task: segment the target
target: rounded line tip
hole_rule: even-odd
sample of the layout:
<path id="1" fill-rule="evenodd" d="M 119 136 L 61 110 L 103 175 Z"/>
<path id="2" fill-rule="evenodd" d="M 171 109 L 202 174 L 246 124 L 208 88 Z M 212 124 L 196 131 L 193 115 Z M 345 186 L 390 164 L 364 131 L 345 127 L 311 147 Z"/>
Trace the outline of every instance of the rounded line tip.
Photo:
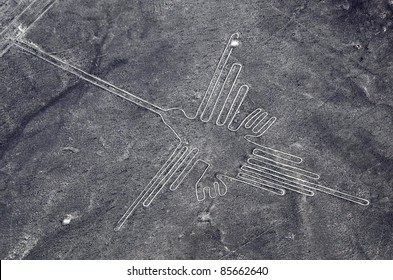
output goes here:
<path id="1" fill-rule="evenodd" d="M 231 39 L 235 39 L 233 38 L 239 39 L 240 37 L 240 32 L 236 32 L 231 35 Z"/>
<path id="2" fill-rule="evenodd" d="M 360 204 L 363 206 L 368 206 L 370 203 L 370 201 L 365 199 L 361 199 L 362 202 Z"/>

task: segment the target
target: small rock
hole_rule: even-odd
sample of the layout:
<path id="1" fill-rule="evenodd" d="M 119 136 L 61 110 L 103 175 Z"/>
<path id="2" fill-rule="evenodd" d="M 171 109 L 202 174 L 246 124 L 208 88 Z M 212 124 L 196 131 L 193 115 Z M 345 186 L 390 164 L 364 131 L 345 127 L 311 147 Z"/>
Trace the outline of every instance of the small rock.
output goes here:
<path id="1" fill-rule="evenodd" d="M 62 225 L 66 225 L 70 224 L 70 223 L 72 219 L 72 215 L 68 214 L 67 214 L 64 218 L 62 222 Z"/>
<path id="2" fill-rule="evenodd" d="M 78 153 L 80 150 L 76 148 L 72 147 L 63 147 L 62 150 L 65 151 L 70 151 L 74 153 Z"/>
<path id="3" fill-rule="evenodd" d="M 230 43 L 231 47 L 236 47 L 240 45 L 240 42 L 238 40 L 235 40 L 231 41 L 231 45 Z"/>

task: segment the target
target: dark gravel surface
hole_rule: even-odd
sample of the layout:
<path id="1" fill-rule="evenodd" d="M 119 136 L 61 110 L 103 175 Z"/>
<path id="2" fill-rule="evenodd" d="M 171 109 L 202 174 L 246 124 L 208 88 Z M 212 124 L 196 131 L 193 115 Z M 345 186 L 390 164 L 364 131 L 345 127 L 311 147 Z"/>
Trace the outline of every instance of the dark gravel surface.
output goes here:
<path id="1" fill-rule="evenodd" d="M 301 167 L 321 174 L 320 184 L 370 200 L 370 205 L 365 207 L 321 193 L 308 197 L 289 192 L 284 196 L 276 196 L 258 189 L 229 183 L 227 195 L 198 202 L 193 183 L 200 173 L 196 168 L 176 191 L 163 190 L 149 208 L 139 207 L 119 232 L 112 230 L 120 217 L 164 163 L 177 145 L 176 136 L 156 114 L 128 102 L 10 44 L 5 35 L 13 25 L 25 29 L 23 17 L 17 17 L 32 1 L 2 0 L 0 6 L 1 47 L 11 46 L 0 58 L 0 259 L 393 259 L 393 251 L 393 0 L 358 1 L 254 0 L 245 1 L 171 0 L 160 1 L 96 0 L 59 0 L 37 21 L 26 30 L 22 38 L 39 49 L 163 108 L 179 107 L 190 113 L 195 112 L 208 86 L 222 51 L 230 35 L 235 32 L 241 33 L 241 45 L 234 50 L 231 61 L 244 65 L 238 82 L 251 86 L 241 112 L 248 113 L 259 106 L 278 120 L 259 143 L 303 157 Z M 245 158 L 237 155 L 244 148 L 245 140 L 225 130 L 218 131 L 206 125 L 196 138 L 205 152 L 204 157 L 213 161 L 215 169 L 233 172 Z"/>

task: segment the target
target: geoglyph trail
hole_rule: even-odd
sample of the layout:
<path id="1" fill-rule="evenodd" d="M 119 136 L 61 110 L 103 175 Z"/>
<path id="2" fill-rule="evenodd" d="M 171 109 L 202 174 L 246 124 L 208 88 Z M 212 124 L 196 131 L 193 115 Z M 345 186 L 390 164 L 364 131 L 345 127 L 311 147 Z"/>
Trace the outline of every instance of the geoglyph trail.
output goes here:
<path id="1" fill-rule="evenodd" d="M 194 183 L 194 189 L 197 201 L 203 201 L 208 196 L 212 198 L 225 195 L 228 191 L 228 184 L 257 188 L 281 196 L 288 190 L 311 197 L 317 191 L 365 206 L 369 204 L 368 200 L 318 184 L 319 175 L 299 167 L 303 160 L 297 156 L 262 145 L 258 141 L 272 126 L 276 120 L 260 107 L 241 118 L 242 105 L 249 91 L 248 84 L 238 85 L 238 79 L 243 66 L 237 62 L 230 64 L 229 60 L 233 51 L 240 46 L 240 33 L 233 33 L 227 42 L 205 93 L 194 115 L 189 116 L 180 108 L 162 108 L 87 72 L 53 55 L 47 53 L 34 44 L 24 39 L 25 32 L 53 6 L 56 1 L 34 1 L 17 17 L 9 25 L 0 35 L 0 57 L 13 45 L 59 68 L 124 99 L 159 115 L 164 123 L 177 137 L 178 145 L 163 165 L 147 185 L 131 204 L 115 226 L 115 231 L 120 230 L 136 209 L 142 205 L 146 207 L 150 206 L 159 193 L 167 189 L 175 191 L 194 170 L 199 172 Z"/>

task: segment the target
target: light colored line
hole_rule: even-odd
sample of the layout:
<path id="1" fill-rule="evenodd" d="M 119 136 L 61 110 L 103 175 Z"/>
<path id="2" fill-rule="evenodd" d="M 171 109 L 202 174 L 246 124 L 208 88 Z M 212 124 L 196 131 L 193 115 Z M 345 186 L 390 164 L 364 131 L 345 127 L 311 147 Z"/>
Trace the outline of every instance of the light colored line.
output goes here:
<path id="1" fill-rule="evenodd" d="M 68 72 L 77 76 L 82 79 L 87 81 L 105 90 L 148 110 L 160 115 L 165 111 L 161 108 L 130 93 L 110 83 L 88 73 L 64 61 L 41 50 L 35 46 L 19 39 L 13 42 L 14 45 L 46 61 L 51 64 L 56 66 Z"/>
<path id="2" fill-rule="evenodd" d="M 253 153 L 251 158 L 250 158 L 246 161 L 250 164 L 252 160 L 259 162 L 269 165 L 278 167 L 281 169 L 289 171 L 309 178 L 312 179 L 317 180 L 321 177 L 317 174 L 303 169 L 279 162 L 269 158 L 259 155 L 257 155 Z M 255 163 L 253 163 L 257 165 L 259 164 Z"/>
<path id="3" fill-rule="evenodd" d="M 37 18 L 26 27 L 23 32 L 20 36 L 24 35 L 30 28 L 46 14 L 53 6 L 58 0 L 52 0 L 47 2 L 50 2 L 44 6 L 44 10 L 39 14 Z"/>
<path id="4" fill-rule="evenodd" d="M 233 49 L 234 48 L 230 45 L 232 41 L 239 38 L 239 33 L 236 33 L 232 34 L 221 56 L 218 64 L 211 80 L 203 98 L 197 110 L 197 112 L 194 118 L 200 117 L 201 121 L 202 120 L 201 118 L 205 110 L 212 93 L 213 93 L 214 89 L 216 86 L 228 60 Z"/>
<path id="5" fill-rule="evenodd" d="M 257 133 L 263 128 L 264 124 L 260 129 L 259 127 L 264 121 L 268 114 L 266 113 L 268 112 L 264 112 L 263 114 L 264 115 L 258 118 L 259 120 L 255 125 L 252 130 L 255 133 Z"/>
<path id="6" fill-rule="evenodd" d="M 213 188 L 214 192 L 212 194 L 212 188 L 210 187 L 205 187 L 203 188 L 204 200 L 205 198 L 205 193 L 208 192 L 209 196 L 209 197 L 213 199 L 217 197 L 218 191 L 216 182 L 213 183 Z"/>
<path id="7" fill-rule="evenodd" d="M 230 89 L 224 102 L 223 106 L 220 111 L 219 116 L 218 116 L 216 121 L 216 125 L 221 126 L 225 125 L 225 124 L 227 120 L 230 109 L 235 101 L 237 94 L 235 97 L 232 103 L 230 108 L 228 108 L 228 112 L 226 113 L 225 118 L 223 122 L 220 121 L 223 115 L 225 108 L 226 108 L 229 101 L 230 96 L 231 96 L 236 84 L 238 77 L 240 74 L 242 67 L 241 63 L 240 66 L 240 68 L 237 73 Z"/>
<path id="8" fill-rule="evenodd" d="M 267 170 L 276 174 L 280 175 L 285 176 L 286 179 L 294 183 L 303 184 L 298 182 L 298 181 L 308 183 L 313 185 L 314 183 L 308 181 L 300 178 L 294 177 L 285 173 L 280 172 L 276 170 L 270 168 L 255 164 L 251 162 L 247 161 L 247 163 L 250 165 L 245 165 L 248 167 L 254 169 L 258 171 L 265 171 Z M 282 177 L 277 176 L 277 177 L 281 178 Z M 316 185 L 318 185 L 319 184 L 315 184 Z M 272 175 L 273 177 L 273 174 Z M 295 181 L 292 181 L 293 180 Z"/>
<path id="9" fill-rule="evenodd" d="M 57 0 L 44 0 L 40 1 L 36 0 L 31 3 L 19 14 L 14 18 L 11 22 L 0 34 L 0 46 L 1 48 L 0 53 L 0 57 L 7 53 L 11 46 L 14 41 L 21 37 L 29 30 L 31 26 L 41 18 L 53 5 Z M 24 22 L 17 23 L 23 15 L 24 17 Z"/>
<path id="10" fill-rule="evenodd" d="M 1 78 L 4 80 L 4 84 L 9 85 L 14 84 L 19 81 L 25 80 L 27 78 L 33 78 L 33 77 L 41 75 L 46 74 L 53 71 L 53 69 L 49 68 L 50 69 L 46 68 L 45 70 L 41 71 L 42 70 L 34 72 L 36 73 L 25 75 L 24 77 L 16 79 L 8 80 L 7 81 L 5 77 L 0 77 Z M 80 63 L 86 61 L 91 60 L 93 57 L 85 59 L 76 61 L 74 62 Z M 51 53 L 51 55 L 54 55 L 56 53 Z M 101 56 L 103 55 L 99 56 L 97 57 L 103 57 Z"/>
<path id="11" fill-rule="evenodd" d="M 208 122 L 209 120 L 208 118 L 207 121 L 204 117 L 207 109 L 210 103 L 210 101 L 218 84 L 220 79 L 228 60 L 231 53 L 232 53 L 232 49 L 230 49 L 228 56 L 226 59 L 222 69 L 221 70 L 218 77 L 217 78 L 213 88 L 208 88 L 209 92 L 207 91 L 205 95 L 206 97 L 206 99 L 205 98 L 202 100 L 201 105 L 202 106 L 204 102 L 206 103 L 203 107 L 203 110 L 200 115 L 200 120 L 204 122 Z"/>
<path id="12" fill-rule="evenodd" d="M 19 19 L 24 13 L 30 9 L 32 5 L 33 5 L 40 0 L 35 0 L 33 1 L 19 14 L 4 28 L 2 32 L 0 32 L 0 36 L 2 36 L 7 30 L 8 29 L 18 20 L 19 20 Z"/>
<path id="13" fill-rule="evenodd" d="M 153 178 L 119 221 L 114 230 L 119 230 L 128 218 L 142 201 L 144 206 L 148 207 L 159 193 L 173 178 L 176 173 L 181 170 L 169 187 L 172 190 L 176 189 L 198 161 L 204 162 L 207 166 L 196 184 L 196 193 L 198 201 L 202 201 L 198 198 L 198 185 L 211 165 L 207 161 L 199 160 L 192 164 L 199 149 L 193 149 L 188 152 L 188 147 L 183 144 L 179 146 L 160 170 Z M 368 205 L 369 201 L 319 185 L 267 168 L 253 164 L 249 158 L 247 167 L 291 183 L 281 182 L 276 179 L 260 179 L 263 175 L 250 171 L 237 173 L 238 178 L 230 178 L 233 180 L 280 195 L 286 194 L 284 188 L 307 195 L 313 195 L 312 189 L 363 205 Z M 181 140 L 179 136 L 171 125 L 166 122 L 164 116 L 170 110 L 165 110 L 82 70 L 52 55 L 45 52 L 31 43 L 18 39 L 12 43 L 18 47 L 34 55 L 107 91 L 117 95 L 135 104 L 160 115 L 164 122 L 177 136 Z M 236 63 L 232 65 L 217 96 L 213 96 L 233 49 L 232 43 L 234 37 L 238 38 L 240 34 L 236 33 L 231 36 L 220 59 L 208 88 L 194 117 L 189 117 L 180 109 L 186 118 L 191 119 L 199 118 L 202 122 L 210 121 L 217 107 L 223 91 L 235 66 L 239 68 L 216 121 L 217 125 L 228 102 L 242 68 L 241 64 Z M 253 132 L 259 135 L 245 135 L 252 137 L 258 137 L 265 133 L 277 119 L 273 116 L 261 126 L 262 122 L 268 113 L 262 113 L 260 108 L 247 116 L 235 130 L 230 128 L 242 105 L 249 89 L 248 85 L 242 85 L 239 89 L 224 120 L 224 125 L 229 120 L 227 128 L 231 131 L 236 131 L 242 127 L 248 128 L 252 127 Z M 274 166 L 282 170 L 313 178 L 292 170 L 307 171 L 260 156 L 258 152 L 280 159 L 294 163 L 299 163 L 303 160 L 299 157 L 260 145 L 244 137 L 248 141 L 261 149 L 254 149 L 255 155 L 274 163 L 259 162 L 269 165 Z M 203 201 L 208 191 L 210 197 L 214 198 L 217 194 L 224 195 L 227 191 L 220 193 L 219 182 L 214 182 L 212 187 L 202 187 Z M 211 105 L 213 106 L 207 120 L 205 117 Z M 53 5 L 54 1 L 33 23 L 37 20 Z M 226 187 L 225 183 L 217 176 L 216 178 Z M 278 176 L 265 171 L 267 170 L 282 176 Z M 252 176 L 250 172 L 258 176 Z M 185 164 L 185 169 L 181 169 Z M 304 187 L 298 187 L 296 184 Z"/>
<path id="14" fill-rule="evenodd" d="M 212 118 L 215 111 L 216 111 L 217 105 L 219 101 L 223 91 L 228 81 L 228 80 L 235 68 L 237 67 L 239 68 L 236 73 L 237 73 L 233 82 L 231 88 L 234 86 L 241 71 L 242 67 L 242 65 L 238 63 L 234 63 L 231 67 L 217 96 L 214 103 L 208 118 L 205 122 L 209 122 Z M 205 108 L 204 113 L 203 111 L 202 117 L 203 117 L 209 105 L 209 103 L 208 103 Z M 222 107 L 220 111 L 221 112 L 223 108 L 224 107 Z M 211 97 L 214 93 L 214 91 L 213 91 Z M 225 102 L 224 101 L 224 105 L 222 106 L 225 106 Z"/>
<path id="15" fill-rule="evenodd" d="M 285 195 L 285 190 L 281 188 L 274 186 L 271 185 L 267 183 L 264 183 L 256 181 L 245 173 L 239 173 L 237 178 L 237 181 L 250 185 L 259 189 L 260 189 L 273 193 L 273 194 L 282 196 Z"/>
<path id="16" fill-rule="evenodd" d="M 224 183 L 224 179 L 231 181 L 239 182 L 240 183 L 250 185 L 253 187 L 264 190 L 270 192 L 271 192 L 274 194 L 282 196 L 285 195 L 285 190 L 281 188 L 273 188 L 278 190 L 273 190 L 273 189 L 268 187 L 268 186 L 265 187 L 260 184 L 257 185 L 257 183 L 251 181 L 247 181 L 247 179 L 241 178 L 237 178 L 222 174 L 217 174 L 217 179 Z"/>
<path id="17" fill-rule="evenodd" d="M 192 163 L 196 157 L 199 151 L 199 149 L 193 149 L 190 154 L 190 158 L 191 159 L 187 160 L 187 164 L 180 174 L 176 179 L 170 186 L 170 190 L 173 191 L 175 191 L 183 181 L 188 175 L 192 169 Z"/>
<path id="18" fill-rule="evenodd" d="M 15 6 L 12 10 L 8 12 L 8 17 L 11 18 L 11 19 L 8 24 L 5 24 L 2 29 L 3 29 L 0 33 L 0 36 L 4 29 L 6 29 L 15 19 L 16 21 L 16 18 L 22 14 L 23 14 L 24 10 L 36 0 L 31 1 L 27 0 L 21 0 L 20 3 Z M 23 5 L 28 5 L 24 7 L 23 6 Z M 20 10 L 19 12 L 17 11 Z M 3 1 L 4 3 L 4 0 Z"/>
<path id="19" fill-rule="evenodd" d="M 316 184 L 302 179 L 296 178 L 286 174 L 278 172 L 275 171 L 270 169 L 258 166 L 252 167 L 254 166 L 247 165 L 243 165 L 251 169 L 262 172 L 267 173 L 272 176 L 275 177 L 292 182 L 293 183 L 301 185 L 309 189 L 322 192 L 342 199 L 356 203 L 360 205 L 366 206 L 369 205 L 369 201 L 365 199 L 354 196 L 343 192 L 326 187 L 322 185 Z M 262 170 L 263 169 L 268 170 L 283 176 L 285 177 L 278 176 Z M 290 180 L 292 179 L 296 180 L 294 181 Z"/>
<path id="20" fill-rule="evenodd" d="M 281 191 L 285 188 L 284 187 L 280 185 L 270 181 L 262 179 L 258 177 L 252 176 L 254 175 L 247 173 L 249 172 L 240 172 L 237 174 L 237 178 L 241 179 L 239 180 L 245 179 L 254 182 L 254 183 L 263 185 L 276 190 Z M 281 194 L 281 192 L 276 193 L 279 194 Z"/>
<path id="21" fill-rule="evenodd" d="M 302 158 L 279 150 L 264 146 L 255 142 L 247 137 L 246 135 L 245 139 L 249 142 L 255 145 L 260 148 L 253 149 L 264 154 L 267 154 L 286 161 L 299 164 L 299 163 L 303 162 L 303 159 Z"/>
<path id="22" fill-rule="evenodd" d="M 225 122 L 226 124 L 228 119 L 230 116 L 230 121 L 228 122 L 228 126 L 227 126 L 230 131 L 237 131 L 243 125 L 244 121 L 239 125 L 237 129 L 231 129 L 230 127 L 239 111 L 240 108 L 244 100 L 247 95 L 249 89 L 248 85 L 242 85 L 239 89 L 235 98 L 235 100 L 233 103 L 232 104 L 226 119 Z M 240 100 L 240 101 L 236 108 L 234 108 L 235 101 Z"/>
<path id="23" fill-rule="evenodd" d="M 204 200 L 205 200 L 205 188 L 202 189 L 203 198 L 201 199 L 199 198 L 198 193 L 198 186 L 200 183 L 200 182 L 205 175 L 207 171 L 211 166 L 211 164 L 203 160 L 198 159 L 194 164 L 193 167 L 195 167 L 195 166 L 198 162 L 202 162 L 206 164 L 206 167 L 200 176 L 195 184 L 195 189 L 197 200 L 200 202 Z M 210 189 L 209 191 L 209 195 L 211 198 L 210 193 Z"/>
<path id="24" fill-rule="evenodd" d="M 257 128 L 258 124 L 259 126 L 261 122 L 262 124 L 262 120 L 256 125 L 255 126 L 252 130 L 253 132 L 258 134 L 258 137 L 264 134 L 267 130 L 271 129 L 270 128 L 275 122 L 277 120 L 276 117 L 271 117 L 266 123 L 259 128 Z"/>
<path id="25" fill-rule="evenodd" d="M 227 192 L 227 187 L 225 183 L 220 179 L 221 174 L 216 174 L 215 179 L 219 180 L 213 182 L 213 188 L 214 192 L 212 195 L 212 187 L 203 187 L 201 192 L 203 196 L 202 198 L 199 197 L 198 192 L 199 187 L 198 187 L 201 182 L 202 178 L 204 178 L 206 173 L 210 169 L 211 165 L 211 164 L 203 160 L 198 159 L 195 163 L 194 162 L 193 169 L 198 163 L 199 162 L 203 162 L 206 166 L 203 172 L 200 176 L 195 184 L 195 189 L 197 200 L 200 202 L 206 199 L 206 193 L 208 192 L 210 198 L 216 198 L 218 194 L 219 195 L 222 196 L 226 194 Z M 225 191 L 221 191 L 219 182 L 222 184 Z"/>
<path id="26" fill-rule="evenodd" d="M 127 220 L 133 213 L 141 202 L 149 192 L 149 191 L 153 185 L 158 180 L 173 161 L 175 157 L 176 157 L 183 146 L 182 144 L 179 144 L 169 158 L 155 175 L 152 179 L 133 202 L 120 219 L 114 229 L 115 231 L 119 231 L 124 224 Z"/>
<path id="27" fill-rule="evenodd" d="M 152 191 L 150 191 L 148 196 L 143 203 L 143 206 L 146 207 L 150 206 L 150 205 L 154 199 L 162 189 L 170 178 L 175 173 L 177 169 L 184 160 L 187 153 L 188 147 L 184 146 L 176 156 L 176 160 L 172 167 L 170 169 L 168 173 L 164 175 L 164 177 L 159 180 L 158 183 L 151 186 Z"/>
<path id="28" fill-rule="evenodd" d="M 249 121 L 245 123 L 245 128 L 249 128 L 254 126 L 258 121 L 258 124 L 263 121 L 268 114 L 266 112 L 262 112 L 262 109 L 259 108 L 260 111 L 255 115 L 253 115 Z M 254 128 L 253 131 L 254 133 Z"/>
<path id="29" fill-rule="evenodd" d="M 274 181 L 274 184 L 276 184 L 282 188 L 284 188 L 301 194 L 309 196 L 314 196 L 314 192 L 311 191 L 302 187 L 289 183 L 280 181 L 274 178 L 271 178 L 262 174 L 261 173 L 261 172 L 258 173 L 252 170 L 250 170 L 246 168 L 241 168 L 241 173 L 245 173 L 256 178 L 257 179 L 271 181 L 269 182 Z"/>
<path id="30" fill-rule="evenodd" d="M 228 189 L 227 185 L 225 183 L 221 178 L 222 174 L 216 174 L 216 176 L 215 176 L 218 181 L 223 185 L 224 190 L 225 191 L 221 192 L 218 182 L 217 185 L 218 193 L 220 196 L 224 196 L 227 193 Z"/>

